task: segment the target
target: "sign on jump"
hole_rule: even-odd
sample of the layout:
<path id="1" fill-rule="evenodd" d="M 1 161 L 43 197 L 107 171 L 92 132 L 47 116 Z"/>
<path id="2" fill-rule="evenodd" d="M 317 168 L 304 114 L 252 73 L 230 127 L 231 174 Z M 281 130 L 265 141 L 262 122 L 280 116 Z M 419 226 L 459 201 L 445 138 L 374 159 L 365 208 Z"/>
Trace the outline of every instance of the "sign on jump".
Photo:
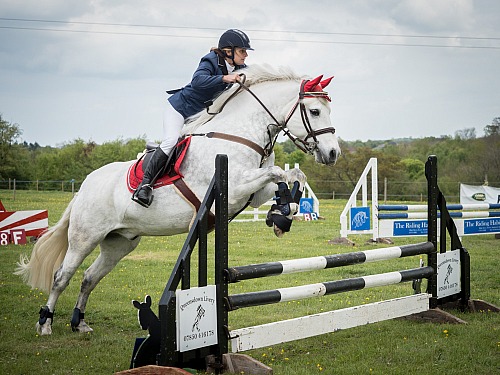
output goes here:
<path id="1" fill-rule="evenodd" d="M 47 210 L 12 211 L 12 212 L 6 210 L 2 203 L 0 201 L 0 245 L 5 246 L 11 243 L 16 244 L 27 244 L 27 237 L 39 237 L 48 227 L 48 214 Z"/>

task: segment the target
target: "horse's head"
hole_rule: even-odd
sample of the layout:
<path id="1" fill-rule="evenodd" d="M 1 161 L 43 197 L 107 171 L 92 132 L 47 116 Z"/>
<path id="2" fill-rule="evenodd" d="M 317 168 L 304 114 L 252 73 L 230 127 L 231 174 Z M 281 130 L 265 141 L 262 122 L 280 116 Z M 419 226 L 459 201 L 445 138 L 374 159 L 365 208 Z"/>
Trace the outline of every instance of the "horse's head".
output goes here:
<path id="1" fill-rule="evenodd" d="M 310 80 L 304 80 L 301 84 L 298 99 L 287 116 L 285 122 L 288 131 L 284 131 L 290 139 L 302 150 L 307 153 L 314 154 L 316 162 L 324 164 L 331 164 L 336 162 L 341 153 L 341 151 L 330 117 L 330 104 L 331 100 L 324 88 L 329 84 L 333 77 L 322 80 L 323 75 Z"/>

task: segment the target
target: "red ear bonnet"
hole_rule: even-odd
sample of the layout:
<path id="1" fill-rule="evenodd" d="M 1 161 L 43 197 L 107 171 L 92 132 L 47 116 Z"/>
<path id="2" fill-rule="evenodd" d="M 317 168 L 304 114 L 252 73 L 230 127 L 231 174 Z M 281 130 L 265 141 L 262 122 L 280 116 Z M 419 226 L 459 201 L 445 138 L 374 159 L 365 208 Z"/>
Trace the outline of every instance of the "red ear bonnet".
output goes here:
<path id="1" fill-rule="evenodd" d="M 334 77 L 333 76 L 331 77 L 326 79 L 320 82 L 320 84 L 323 89 L 328 86 L 331 81 Z"/>
<path id="2" fill-rule="evenodd" d="M 331 81 L 334 77 L 333 76 L 322 81 L 323 75 L 317 77 L 308 81 L 304 86 L 305 97 L 319 96 L 331 101 L 330 97 L 328 95 L 324 90 L 324 89 Z"/>
<path id="3" fill-rule="evenodd" d="M 316 90 L 318 85 L 319 85 L 321 80 L 323 76 L 322 75 L 308 81 L 304 86 L 304 92 L 312 92 L 317 91 L 319 90 Z M 320 89 L 319 91 L 322 91 L 322 89 L 323 88 L 319 87 Z"/>

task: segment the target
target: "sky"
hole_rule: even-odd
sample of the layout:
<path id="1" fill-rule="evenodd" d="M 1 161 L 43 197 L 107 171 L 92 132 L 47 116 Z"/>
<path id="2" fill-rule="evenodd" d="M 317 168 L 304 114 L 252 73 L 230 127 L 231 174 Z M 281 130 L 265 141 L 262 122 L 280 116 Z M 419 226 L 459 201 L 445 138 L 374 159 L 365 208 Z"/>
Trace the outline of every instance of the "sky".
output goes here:
<path id="1" fill-rule="evenodd" d="M 188 83 L 201 58 L 217 43 L 220 35 L 229 28 L 239 28 L 247 33 L 255 50 L 249 52 L 248 65 L 264 63 L 291 67 L 296 73 L 313 77 L 322 74 L 335 77 L 327 89 L 333 100 L 331 118 L 340 138 L 347 141 L 454 136 L 457 131 L 474 128 L 477 136 L 482 136 L 484 127 L 500 116 L 500 1 L 494 0 L 254 0 L 248 1 L 202 0 L 0 0 L 0 112 L 3 120 L 19 125 L 23 132 L 20 141 L 60 147 L 77 139 L 102 143 L 141 137 L 157 141 L 161 139 L 163 107 L 168 97 L 165 91 L 181 87 Z"/>

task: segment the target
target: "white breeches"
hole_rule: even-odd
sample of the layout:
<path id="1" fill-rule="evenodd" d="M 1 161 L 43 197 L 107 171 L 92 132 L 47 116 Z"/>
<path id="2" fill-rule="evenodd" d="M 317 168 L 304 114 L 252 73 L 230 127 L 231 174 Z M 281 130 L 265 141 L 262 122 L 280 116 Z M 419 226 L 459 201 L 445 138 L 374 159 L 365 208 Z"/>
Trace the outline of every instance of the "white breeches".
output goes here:
<path id="1" fill-rule="evenodd" d="M 177 142 L 182 128 L 184 124 L 184 117 L 178 112 L 173 108 L 169 101 L 167 102 L 163 117 L 163 140 L 160 147 L 165 154 L 169 155 L 171 151 Z"/>

